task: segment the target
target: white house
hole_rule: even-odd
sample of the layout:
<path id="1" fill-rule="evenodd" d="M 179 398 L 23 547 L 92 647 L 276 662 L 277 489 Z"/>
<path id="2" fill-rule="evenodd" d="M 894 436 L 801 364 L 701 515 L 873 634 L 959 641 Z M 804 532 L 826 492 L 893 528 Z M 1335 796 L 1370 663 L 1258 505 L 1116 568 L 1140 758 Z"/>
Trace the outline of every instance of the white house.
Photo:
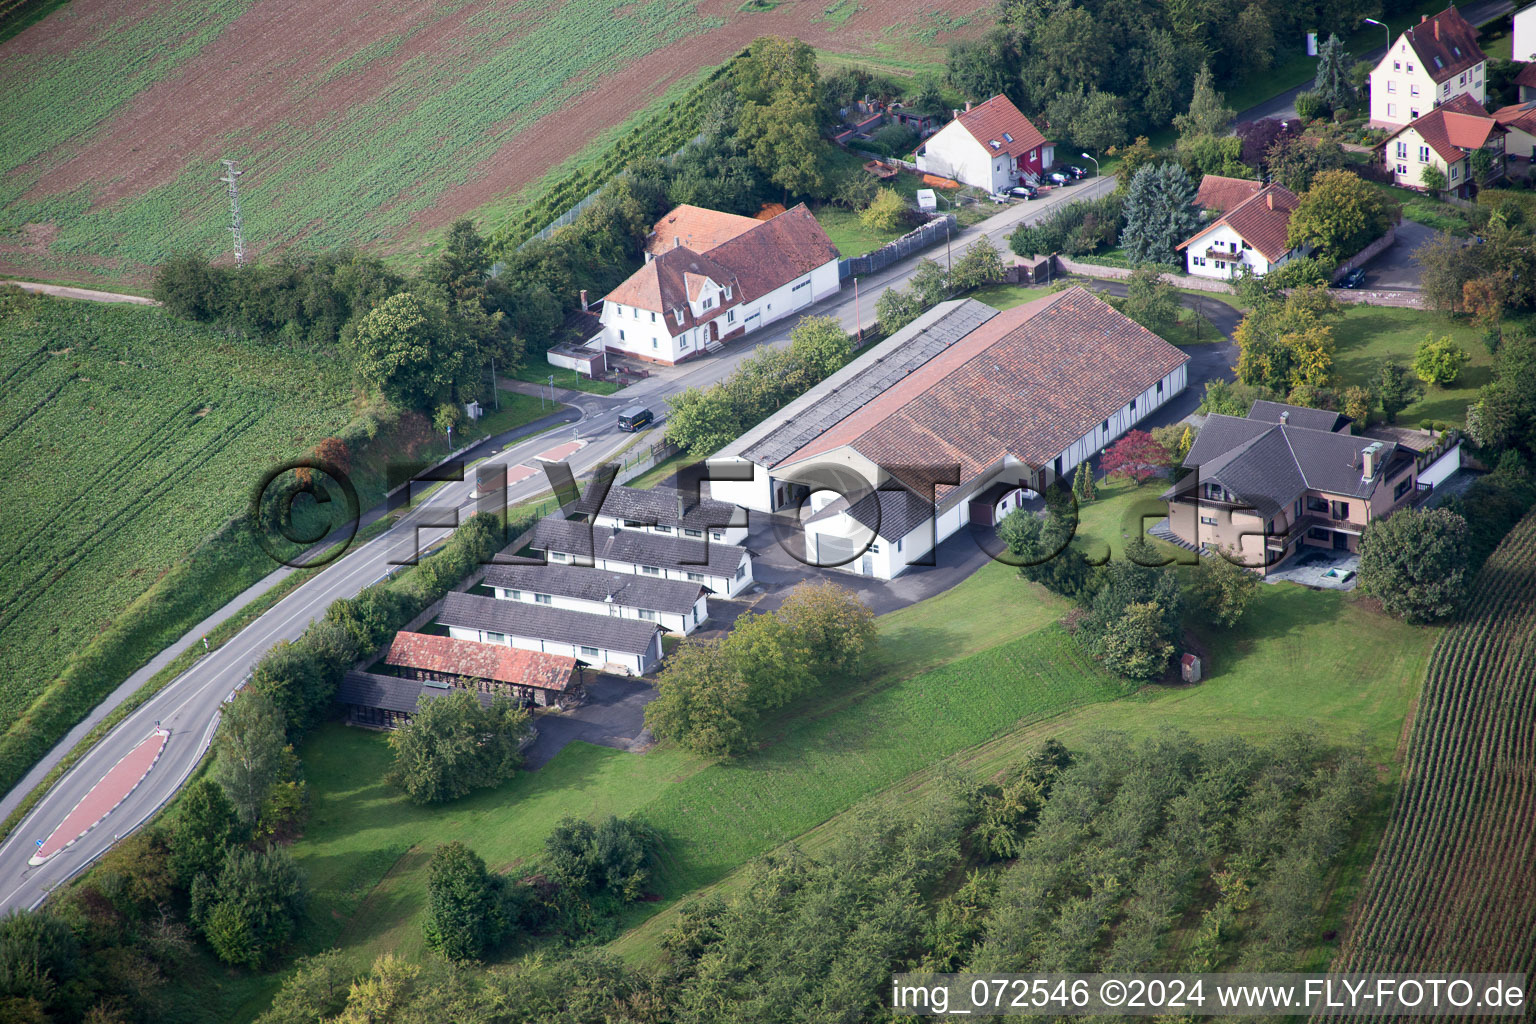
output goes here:
<path id="1" fill-rule="evenodd" d="M 1185 254 L 1187 272 L 1195 276 L 1222 279 L 1235 278 L 1245 267 L 1259 277 L 1302 252 L 1287 245 L 1287 235 L 1290 218 L 1299 201 L 1297 196 L 1281 185 L 1272 184 L 1262 188 L 1202 228 L 1178 246 Z"/>
<path id="2" fill-rule="evenodd" d="M 506 646 L 572 658 L 605 671 L 635 675 L 646 675 L 662 657 L 660 625 L 656 622 L 591 614 L 452 591 L 446 597 L 437 621 L 448 628 L 451 638 Z"/>
<path id="3" fill-rule="evenodd" d="M 795 313 L 840 290 L 839 252 L 803 203 L 766 221 L 751 221 L 752 227 L 741 230 L 743 218 L 690 207 L 686 222 L 673 220 L 671 244 L 667 245 L 668 217 L 656 224 L 644 265 L 604 298 L 601 314 L 602 333 L 593 342 L 616 354 L 671 366 Z M 692 248 L 684 240 L 684 230 L 696 244 L 712 246 L 703 252 Z M 725 219 L 711 227 L 709 216 Z"/>
<path id="4" fill-rule="evenodd" d="M 1379 128 L 1405 125 L 1457 95 L 1468 95 L 1480 104 L 1484 102 L 1486 57 L 1477 44 L 1478 31 L 1452 6 L 1432 17 L 1424 16 L 1420 23 L 1401 33 L 1370 75 L 1370 124 Z"/>
<path id="5" fill-rule="evenodd" d="M 487 568 L 482 582 L 498 599 L 523 602 L 590 614 L 655 622 L 668 631 L 680 634 L 690 634 L 708 618 L 707 587 L 699 581 L 677 581 L 642 575 L 571 566 L 555 567 L 533 564 L 492 564 Z"/>
<path id="6" fill-rule="evenodd" d="M 752 465 L 752 481 L 710 481 L 711 495 L 760 511 L 809 511 L 802 519 L 806 561 L 889 580 L 914 564 L 932 564 L 933 548 L 971 522 L 988 527 L 1023 504 L 1026 491 L 1039 491 L 1118 438 L 1187 386 L 1187 356 L 1079 286 L 1000 312 L 973 300 L 943 302 L 711 458 L 710 467 Z"/>
<path id="7" fill-rule="evenodd" d="M 1513 15 L 1512 50 L 1512 60 L 1526 62 L 1536 61 L 1536 2 L 1522 8 Z"/>
<path id="8" fill-rule="evenodd" d="M 1392 134 L 1381 144 L 1381 157 L 1395 184 L 1420 189 L 1425 187 L 1423 176 L 1426 168 L 1434 168 L 1444 177 L 1447 188 L 1464 196 L 1473 177 L 1471 155 L 1482 149 L 1490 156 L 1489 177 L 1502 173 L 1509 129 L 1495 116 L 1491 116 L 1469 96 L 1460 94 Z M 1518 111 L 1512 112 L 1507 108 L 1502 112 L 1511 126 L 1518 126 L 1522 121 Z"/>
<path id="9" fill-rule="evenodd" d="M 616 527 L 604 528 L 591 523 L 568 520 L 554 514 L 537 522 L 530 548 L 544 553 L 550 566 L 582 566 L 669 580 L 699 583 L 715 593 L 731 598 L 753 583 L 751 558 L 746 549 L 735 545 L 661 535 Z"/>
<path id="10" fill-rule="evenodd" d="M 1006 96 L 999 94 L 983 103 L 955 112 L 954 120 L 923 143 L 917 150 L 916 163 L 921 170 L 993 192 L 998 192 L 1036 177 L 1054 164 L 1054 147 Z"/>
<path id="11" fill-rule="evenodd" d="M 589 486 L 577 500 L 562 507 L 561 512 L 569 519 L 592 522 L 599 528 L 634 530 L 663 536 L 702 540 L 707 536 L 711 542 L 738 545 L 746 540 L 748 531 L 746 511 L 736 506 L 705 497 L 692 501 L 680 490 L 664 487 L 646 489 L 613 484 L 599 502 L 596 488 Z"/>

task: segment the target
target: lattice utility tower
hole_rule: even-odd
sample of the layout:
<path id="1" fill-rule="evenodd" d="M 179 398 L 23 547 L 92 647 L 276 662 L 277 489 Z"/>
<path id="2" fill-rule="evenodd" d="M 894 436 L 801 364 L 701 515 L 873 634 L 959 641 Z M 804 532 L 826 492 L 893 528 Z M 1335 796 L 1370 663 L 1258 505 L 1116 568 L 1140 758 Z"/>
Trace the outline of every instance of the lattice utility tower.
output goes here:
<path id="1" fill-rule="evenodd" d="M 219 180 L 227 183 L 230 203 L 231 231 L 233 239 L 233 247 L 236 265 L 243 265 L 243 227 L 238 188 L 238 177 L 244 172 L 237 169 L 233 160 L 225 159 L 221 161 L 226 169 L 226 175 Z"/>

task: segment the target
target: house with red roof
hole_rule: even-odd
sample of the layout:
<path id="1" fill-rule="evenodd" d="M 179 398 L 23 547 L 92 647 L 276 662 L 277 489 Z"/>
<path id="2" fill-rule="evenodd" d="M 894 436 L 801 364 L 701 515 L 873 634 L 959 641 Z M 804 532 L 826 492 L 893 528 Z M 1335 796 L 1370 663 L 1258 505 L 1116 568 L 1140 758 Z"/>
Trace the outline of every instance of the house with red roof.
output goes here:
<path id="1" fill-rule="evenodd" d="M 1431 17 L 1426 16 L 1398 37 L 1370 75 L 1370 124 L 1375 127 L 1395 127 L 1406 125 L 1457 96 L 1466 95 L 1481 105 L 1485 98 L 1486 56 L 1477 44 L 1478 30 L 1453 6 Z"/>
<path id="2" fill-rule="evenodd" d="M 604 298 L 600 318 L 602 333 L 591 346 L 644 361 L 672 366 L 802 310 L 839 290 L 839 252 L 803 203 L 765 221 L 688 206 L 679 207 L 658 221 L 648 239 L 645 264 Z"/>
<path id="3" fill-rule="evenodd" d="M 984 102 L 956 112 L 953 120 L 921 145 L 917 150 L 916 163 L 920 170 L 994 192 L 999 192 L 1037 176 L 1054 164 L 1054 147 L 1006 96 L 999 94 Z"/>
<path id="4" fill-rule="evenodd" d="M 1497 109 L 1491 116 L 1507 133 L 1504 141 L 1506 157 L 1518 157 L 1529 161 L 1536 157 L 1536 94 L 1529 98 L 1522 98 L 1521 102 Z"/>
<path id="5" fill-rule="evenodd" d="M 1292 248 L 1287 241 L 1289 221 L 1299 202 L 1297 195 L 1278 183 L 1262 187 L 1224 212 L 1178 246 L 1185 254 L 1187 272 L 1191 275 L 1225 280 L 1237 276 L 1246 269 L 1258 277 L 1298 255 L 1305 255 L 1304 250 Z"/>
<path id="6" fill-rule="evenodd" d="M 1395 184 L 1420 189 L 1425 187 L 1423 175 L 1428 167 L 1437 170 L 1444 176 L 1448 189 L 1464 196 L 1473 178 L 1471 155 L 1480 150 L 1487 151 L 1491 159 L 1489 178 L 1503 172 L 1507 129 L 1470 96 L 1460 95 L 1425 114 L 1391 135 L 1382 143 L 1381 157 Z"/>

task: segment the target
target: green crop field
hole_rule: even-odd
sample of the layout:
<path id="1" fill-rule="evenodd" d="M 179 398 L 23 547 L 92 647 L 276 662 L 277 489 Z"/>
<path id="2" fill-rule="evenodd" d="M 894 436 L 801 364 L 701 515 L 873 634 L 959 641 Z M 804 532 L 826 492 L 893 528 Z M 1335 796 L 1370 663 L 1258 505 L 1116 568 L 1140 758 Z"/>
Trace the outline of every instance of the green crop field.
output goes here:
<path id="1" fill-rule="evenodd" d="M 1355 930 L 1334 968 L 1344 971 L 1494 970 L 1524 972 L 1536 970 L 1536 907 L 1528 897 L 1536 888 L 1536 846 L 1529 769 L 1536 728 L 1536 516 L 1528 514 L 1487 561 L 1472 587 L 1472 604 L 1460 620 L 1446 629 L 1434 650 L 1409 748 L 1406 776 L 1378 856 L 1362 893 Z"/>
<path id="2" fill-rule="evenodd" d="M 252 489 L 280 453 L 301 453 L 349 421 L 350 371 L 311 356 L 302 359 L 175 320 L 151 308 L 26 298 L 0 306 L 0 374 L 5 398 L 0 433 L 0 472 L 14 496 L 0 506 L 0 671 L 0 713 L 13 722 L 74 653 L 93 640 L 158 579 L 249 503 Z"/>

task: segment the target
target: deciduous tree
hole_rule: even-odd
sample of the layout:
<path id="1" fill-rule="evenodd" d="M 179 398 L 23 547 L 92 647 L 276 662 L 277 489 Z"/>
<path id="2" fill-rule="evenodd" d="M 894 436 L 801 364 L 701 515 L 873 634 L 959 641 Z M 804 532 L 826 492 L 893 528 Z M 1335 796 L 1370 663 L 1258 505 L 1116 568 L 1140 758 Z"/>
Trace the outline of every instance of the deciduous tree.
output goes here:
<path id="1" fill-rule="evenodd" d="M 794 638 L 794 645 L 814 676 L 825 681 L 854 679 L 863 673 L 867 657 L 873 649 L 877 635 L 873 611 L 851 591 L 830 582 L 812 582 L 795 585 L 776 613 Z"/>
<path id="2" fill-rule="evenodd" d="M 263 691 L 252 685 L 241 692 L 225 708 L 215 739 L 212 775 L 233 806 L 241 824 L 248 829 L 254 827 L 270 788 L 284 777 L 291 764 L 291 751 L 287 748 L 286 725 L 282 711 Z"/>
<path id="3" fill-rule="evenodd" d="M 1140 430 L 1132 430 L 1115 442 L 1102 457 L 1101 466 L 1106 476 L 1128 479 L 1140 486 L 1170 466 L 1170 456 L 1167 450 L 1153 439 L 1150 433 Z"/>
<path id="4" fill-rule="evenodd" d="M 1465 596 L 1468 555 L 1466 520 L 1446 508 L 1424 510 L 1404 509 L 1368 525 L 1360 541 L 1360 590 L 1378 599 L 1389 613 L 1414 623 L 1429 622 L 1451 615 L 1459 608 Z"/>
<path id="5" fill-rule="evenodd" d="M 216 879 L 202 874 L 193 885 L 191 893 L 191 917 L 217 956 L 226 963 L 256 969 L 264 964 L 291 939 L 306 900 L 302 875 L 286 851 L 280 849 L 263 852 L 256 852 L 230 847 Z"/>
<path id="6" fill-rule="evenodd" d="M 1204 135 L 1226 135 L 1235 111 L 1225 107 L 1222 94 L 1215 89 L 1214 80 L 1209 64 L 1203 64 L 1194 79 L 1192 99 L 1187 113 L 1178 115 L 1173 119 L 1174 127 L 1181 137 L 1190 137 Z"/>
<path id="7" fill-rule="evenodd" d="M 901 225 L 909 210 L 907 201 L 894 188 L 880 188 L 872 199 L 859 214 L 860 223 L 869 230 L 882 232 L 893 231 Z"/>
<path id="8" fill-rule="evenodd" d="M 1387 423 L 1395 423 L 1397 414 L 1424 393 L 1422 385 L 1405 365 L 1386 359 L 1378 367 L 1376 385 L 1376 395 Z"/>
<path id="9" fill-rule="evenodd" d="M 1230 561 L 1217 552 L 1202 556 L 1190 578 L 1189 589 L 1191 603 L 1203 613 L 1205 620 L 1229 629 L 1238 623 L 1257 596 L 1260 580 L 1256 574 Z"/>
<path id="10" fill-rule="evenodd" d="M 1000 251 L 985 235 L 971 244 L 959 258 L 954 261 L 949 282 L 956 292 L 963 292 L 989 284 L 1001 282 L 1004 278 L 1005 270 Z"/>
<path id="11" fill-rule="evenodd" d="M 1292 247 L 1314 246 L 1319 254 L 1330 259 L 1339 260 L 1352 255 L 1385 233 L 1391 222 L 1392 213 L 1378 189 L 1349 170 L 1337 169 L 1322 172 L 1315 177 L 1311 186 L 1301 197 L 1288 225 L 1287 244 Z"/>
<path id="12" fill-rule="evenodd" d="M 353 337 L 359 376 L 389 400 L 407 408 L 425 412 L 475 387 L 480 368 L 475 352 L 463 343 L 451 326 L 446 308 L 411 292 L 399 292 L 372 309 L 358 321 Z"/>
<path id="13" fill-rule="evenodd" d="M 1416 350 L 1413 368 L 1416 376 L 1425 383 L 1444 387 L 1453 384 L 1458 379 L 1463 368 L 1471 359 L 1470 354 L 1447 334 L 1438 338 L 1428 336 Z"/>
<path id="14" fill-rule="evenodd" d="M 478 788 L 496 785 L 513 776 L 522 763 L 520 745 L 531 729 L 526 712 L 498 693 L 488 708 L 482 705 L 477 695 L 465 689 L 455 689 L 452 693 L 433 699 L 424 696 L 410 722 L 390 733 L 389 742 L 395 756 L 388 778 L 416 804 L 438 803 L 459 798 Z"/>
<path id="15" fill-rule="evenodd" d="M 427 911 L 423 924 L 427 945 L 451 961 L 476 961 L 502 940 L 508 929 L 503 903 L 503 878 L 489 874 L 481 858 L 460 841 L 437 846 L 429 866 L 427 885 Z"/>

